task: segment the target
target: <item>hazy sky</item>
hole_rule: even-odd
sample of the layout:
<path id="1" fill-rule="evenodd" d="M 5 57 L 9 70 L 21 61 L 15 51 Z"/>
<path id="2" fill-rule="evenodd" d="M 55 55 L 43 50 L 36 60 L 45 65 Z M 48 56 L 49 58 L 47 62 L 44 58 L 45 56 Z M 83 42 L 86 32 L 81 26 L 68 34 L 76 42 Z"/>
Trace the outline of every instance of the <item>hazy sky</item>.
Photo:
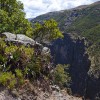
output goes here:
<path id="1" fill-rule="evenodd" d="M 94 2 L 98 1 L 100 0 L 20 0 L 24 5 L 24 9 L 26 13 L 26 17 L 29 18 L 33 18 L 39 15 L 49 12 L 62 10 L 72 8 L 77 6 L 82 5 L 90 4 Z"/>

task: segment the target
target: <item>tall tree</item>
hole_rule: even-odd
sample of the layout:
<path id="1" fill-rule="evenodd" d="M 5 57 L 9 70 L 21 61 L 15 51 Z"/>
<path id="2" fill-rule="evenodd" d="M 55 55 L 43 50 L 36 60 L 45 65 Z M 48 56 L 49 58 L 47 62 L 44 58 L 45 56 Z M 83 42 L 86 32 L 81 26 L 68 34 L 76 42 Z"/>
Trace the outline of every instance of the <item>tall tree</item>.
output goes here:
<path id="1" fill-rule="evenodd" d="M 0 0 L 0 33 L 5 32 L 5 31 L 12 32 L 16 34 L 21 33 L 21 34 L 25 34 L 30 36 L 32 32 L 32 28 L 30 23 L 29 23 L 27 19 L 25 19 L 25 14 L 23 10 L 23 5 L 20 1 L 14 0 Z"/>
<path id="2" fill-rule="evenodd" d="M 47 20 L 42 23 L 43 24 L 39 23 L 36 23 L 34 26 L 33 30 L 33 34 L 34 38 L 33 36 L 34 39 L 38 39 L 40 43 L 41 41 L 42 43 L 45 41 L 49 41 L 59 38 L 63 38 L 63 34 L 61 32 L 58 27 L 58 24 L 55 20 L 51 19 L 49 20 Z"/>
<path id="3" fill-rule="evenodd" d="M 20 1 L 12 0 L 0 0 L 0 9 L 5 11 L 9 13 L 8 14 L 10 17 L 13 13 L 14 12 L 19 11 L 23 11 L 23 5 Z"/>

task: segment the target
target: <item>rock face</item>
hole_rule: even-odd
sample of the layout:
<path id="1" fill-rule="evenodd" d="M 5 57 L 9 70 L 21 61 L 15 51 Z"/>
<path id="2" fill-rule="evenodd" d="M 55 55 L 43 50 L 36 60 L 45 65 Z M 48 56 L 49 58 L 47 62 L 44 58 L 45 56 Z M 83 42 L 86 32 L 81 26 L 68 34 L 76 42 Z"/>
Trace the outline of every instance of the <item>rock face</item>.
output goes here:
<path id="1" fill-rule="evenodd" d="M 88 56 L 85 52 L 86 47 L 85 44 L 85 40 L 83 39 L 79 39 L 79 38 L 75 40 L 74 38 L 74 40 L 67 34 L 65 34 L 65 36 L 63 40 L 61 39 L 57 39 L 59 40 L 54 41 L 50 47 L 51 51 L 51 53 L 55 59 L 55 63 L 57 64 L 61 63 L 59 64 L 68 64 L 72 65 L 70 67 L 70 74 L 72 79 L 72 83 L 73 83 L 71 86 L 73 93 L 78 93 L 76 94 L 84 95 L 85 84 L 86 86 L 85 82 L 88 75 L 87 73 L 89 69 L 90 63 L 89 58 L 88 60 Z"/>
<path id="2" fill-rule="evenodd" d="M 92 100 L 100 100 L 100 83 L 100 79 L 93 78 L 89 73 L 91 69 L 90 67 L 91 65 L 91 59 L 90 61 L 89 56 L 86 52 L 86 48 L 87 49 L 89 45 L 85 39 L 86 38 L 80 38 L 78 37 L 77 39 L 73 39 L 69 34 L 65 34 L 64 37 L 64 39 L 59 39 L 52 42 L 52 45 L 49 46 L 51 50 L 51 53 L 55 60 L 55 63 L 58 64 L 70 64 L 70 68 L 69 72 L 72 79 L 71 90 L 72 88 L 72 93 L 77 95 L 77 94 L 85 97 L 85 98 L 89 97 Z M 99 99 L 95 99 L 98 98 L 99 98 Z"/>

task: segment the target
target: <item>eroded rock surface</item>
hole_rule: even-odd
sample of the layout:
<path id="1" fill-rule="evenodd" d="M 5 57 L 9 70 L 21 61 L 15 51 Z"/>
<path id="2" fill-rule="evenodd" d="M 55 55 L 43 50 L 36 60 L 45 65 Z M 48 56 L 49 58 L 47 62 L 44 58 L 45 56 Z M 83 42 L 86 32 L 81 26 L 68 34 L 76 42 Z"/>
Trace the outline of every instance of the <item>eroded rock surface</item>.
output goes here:
<path id="1" fill-rule="evenodd" d="M 32 39 L 22 34 L 13 34 L 8 32 L 5 32 L 1 34 L 3 35 L 7 38 L 4 39 L 7 41 L 14 42 L 18 42 L 26 45 L 29 44 L 34 46 L 36 44 L 41 46 L 42 45 L 38 43 Z"/>
<path id="2" fill-rule="evenodd" d="M 0 92 L 0 100 L 82 100 L 82 98 L 78 97 L 74 97 L 67 94 L 66 91 L 62 90 L 64 91 L 58 91 L 60 92 L 56 91 L 52 91 L 52 93 L 44 92 L 40 90 L 37 90 L 37 95 L 34 95 L 34 93 L 24 91 L 22 94 L 17 96 L 17 97 L 11 94 L 10 94 L 8 90 L 4 90 Z"/>

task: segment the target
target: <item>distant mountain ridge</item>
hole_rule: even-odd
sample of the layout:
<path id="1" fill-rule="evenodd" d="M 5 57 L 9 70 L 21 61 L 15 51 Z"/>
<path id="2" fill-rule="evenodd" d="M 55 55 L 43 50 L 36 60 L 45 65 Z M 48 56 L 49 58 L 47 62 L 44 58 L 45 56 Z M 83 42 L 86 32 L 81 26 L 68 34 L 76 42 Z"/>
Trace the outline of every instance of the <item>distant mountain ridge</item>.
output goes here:
<path id="1" fill-rule="evenodd" d="M 59 24 L 60 29 L 65 33 L 77 33 L 76 36 L 77 34 L 83 37 L 86 37 L 89 41 L 94 42 L 100 42 L 100 35 L 98 38 L 100 26 L 100 1 L 97 2 L 93 3 L 93 4 L 81 6 L 74 8 L 73 8 L 69 10 L 64 10 L 53 12 L 52 12 L 45 14 L 39 16 L 31 20 L 31 21 L 34 25 L 35 22 L 43 22 L 41 21 L 46 20 L 51 19 L 51 18 L 56 20 Z M 99 31 L 96 31 L 96 36 L 92 33 L 90 32 L 93 31 L 94 31 L 97 30 Z M 92 37 L 89 35 L 92 34 Z M 95 39 L 93 37 L 94 35 Z"/>
<path id="2" fill-rule="evenodd" d="M 34 18 L 28 18 L 28 21 L 30 21 Z"/>

